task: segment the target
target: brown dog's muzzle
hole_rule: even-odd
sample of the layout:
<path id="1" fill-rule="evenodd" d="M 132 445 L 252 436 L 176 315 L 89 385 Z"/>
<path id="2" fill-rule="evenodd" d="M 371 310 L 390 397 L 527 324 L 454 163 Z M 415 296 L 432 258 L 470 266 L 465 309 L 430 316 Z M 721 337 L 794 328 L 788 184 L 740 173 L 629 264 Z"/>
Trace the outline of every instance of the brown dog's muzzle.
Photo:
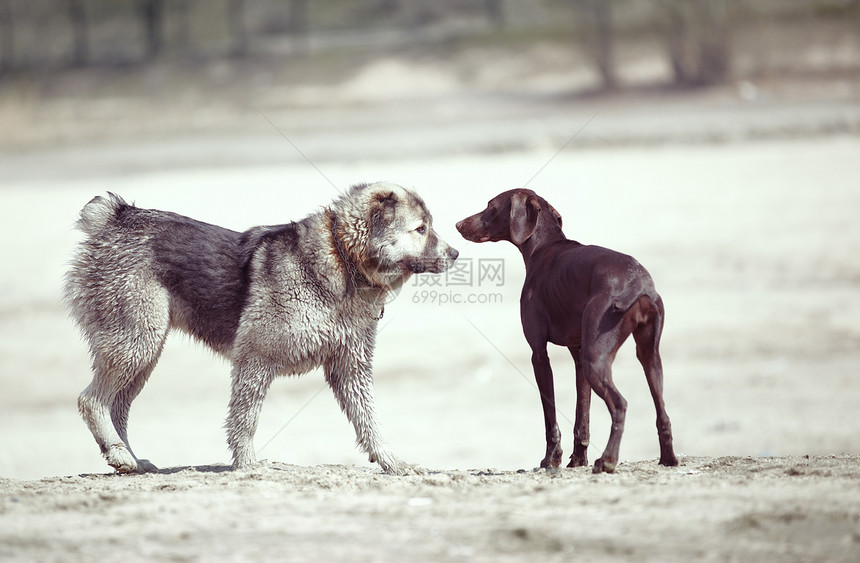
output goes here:
<path id="1" fill-rule="evenodd" d="M 472 242 L 485 242 L 491 239 L 490 233 L 483 227 L 481 219 L 481 213 L 468 217 L 460 221 L 456 224 L 456 228 L 461 235 L 466 239 Z"/>

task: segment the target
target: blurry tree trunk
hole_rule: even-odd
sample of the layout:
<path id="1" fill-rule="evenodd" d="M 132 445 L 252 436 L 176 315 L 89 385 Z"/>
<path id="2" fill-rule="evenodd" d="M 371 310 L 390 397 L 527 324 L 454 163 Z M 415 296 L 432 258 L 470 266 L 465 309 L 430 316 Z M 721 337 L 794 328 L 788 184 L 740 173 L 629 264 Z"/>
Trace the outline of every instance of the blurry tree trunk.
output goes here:
<path id="1" fill-rule="evenodd" d="M 307 33 L 308 29 L 308 0 L 290 0 L 289 15 L 289 32 L 296 35 L 303 35 Z"/>
<path id="2" fill-rule="evenodd" d="M 586 25 L 586 48 L 600 76 L 603 89 L 610 90 L 616 89 L 618 84 L 615 64 L 613 20 L 611 6 L 611 0 L 575 0 L 576 5 L 583 14 Z"/>
<path id="3" fill-rule="evenodd" d="M 141 0 L 140 13 L 144 29 L 145 39 L 145 60 L 153 60 L 160 54 L 163 46 L 163 23 L 164 9 L 163 0 Z"/>
<path id="4" fill-rule="evenodd" d="M 176 17 L 177 21 L 176 42 L 177 51 L 184 55 L 189 55 L 191 50 L 190 33 L 190 4 L 191 0 L 177 0 L 176 5 Z"/>
<path id="5" fill-rule="evenodd" d="M 505 14 L 503 4 L 503 0 L 484 0 L 485 12 L 490 23 L 499 26 L 504 26 L 506 22 Z"/>
<path id="6" fill-rule="evenodd" d="M 288 30 L 293 39 L 291 41 L 298 51 L 302 52 L 307 50 L 308 46 L 309 17 L 308 12 L 308 0 L 290 0 Z"/>
<path id="7" fill-rule="evenodd" d="M 0 0 L 0 72 L 13 68 L 14 63 L 14 53 L 13 16 L 11 6 L 11 0 Z"/>
<path id="8" fill-rule="evenodd" d="M 716 84 L 726 80 L 729 71 L 728 0 L 660 0 L 665 28 L 666 43 L 675 83 L 682 86 L 696 86 Z"/>
<path id="9" fill-rule="evenodd" d="M 618 86 L 615 68 L 614 43 L 614 37 L 612 25 L 612 17 L 610 0 L 590 0 L 594 14 L 596 38 L 596 61 L 605 89 L 614 89 Z"/>
<path id="10" fill-rule="evenodd" d="M 700 44 L 700 79 L 703 83 L 712 84 L 723 82 L 728 77 L 730 64 L 729 44 L 728 33 L 729 19 L 728 0 L 710 0 L 698 2 L 702 11 L 700 18 L 704 25 L 702 40 Z"/>
<path id="11" fill-rule="evenodd" d="M 88 63 L 89 57 L 88 34 L 88 25 L 85 0 L 68 0 L 68 14 L 72 28 L 73 36 L 72 65 L 77 66 L 84 66 Z"/>
<path id="12" fill-rule="evenodd" d="M 245 7 L 245 0 L 229 0 L 228 7 L 228 11 L 229 25 L 233 39 L 232 56 L 243 56 L 247 53 L 248 47 L 248 38 L 244 15 Z"/>

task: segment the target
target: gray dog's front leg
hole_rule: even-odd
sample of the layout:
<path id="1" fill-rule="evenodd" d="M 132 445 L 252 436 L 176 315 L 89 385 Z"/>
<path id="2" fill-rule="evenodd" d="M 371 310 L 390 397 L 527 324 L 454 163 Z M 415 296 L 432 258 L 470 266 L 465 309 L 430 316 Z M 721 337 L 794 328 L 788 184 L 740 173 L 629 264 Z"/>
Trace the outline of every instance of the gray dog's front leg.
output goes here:
<path id="1" fill-rule="evenodd" d="M 385 472 L 394 475 L 416 474 L 423 473 L 422 469 L 404 462 L 392 453 L 382 438 L 376 410 L 373 386 L 372 366 L 367 358 L 357 358 L 352 350 L 343 350 L 325 363 L 326 379 L 332 389 L 339 405 L 355 428 L 357 444 L 369 455 L 370 462 L 378 462 Z"/>
<path id="2" fill-rule="evenodd" d="M 233 462 L 233 467 L 237 469 L 246 468 L 256 463 L 253 443 L 253 439 L 264 399 L 273 377 L 269 370 L 249 363 L 237 362 L 233 366 L 231 396 L 228 415 L 225 426 L 227 430 L 227 441 L 232 452 Z"/>

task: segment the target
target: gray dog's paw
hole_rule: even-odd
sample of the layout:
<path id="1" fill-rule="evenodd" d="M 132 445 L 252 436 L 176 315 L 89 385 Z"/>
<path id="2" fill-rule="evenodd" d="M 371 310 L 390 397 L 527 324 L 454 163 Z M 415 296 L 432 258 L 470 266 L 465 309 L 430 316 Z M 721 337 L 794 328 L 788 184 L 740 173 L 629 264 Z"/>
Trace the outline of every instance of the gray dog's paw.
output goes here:
<path id="1" fill-rule="evenodd" d="M 235 471 L 249 471 L 268 467 L 269 463 L 268 459 L 258 460 L 251 458 L 252 459 L 247 459 L 236 461 L 232 464 L 232 469 Z"/>
<path id="2" fill-rule="evenodd" d="M 138 459 L 123 445 L 113 445 L 108 450 L 105 456 L 110 466 L 114 467 L 117 473 L 125 474 L 132 473 L 136 473 L 140 474 L 147 473 L 158 473 L 159 469 L 147 459 Z"/>
<path id="3" fill-rule="evenodd" d="M 419 466 L 407 463 L 393 455 L 387 452 L 380 452 L 375 454 L 371 454 L 369 458 L 371 462 L 378 462 L 386 474 L 399 476 L 412 475 L 421 475 L 426 474 L 426 470 Z"/>
<path id="4" fill-rule="evenodd" d="M 406 463 L 402 461 L 399 461 L 398 466 L 391 470 L 386 470 L 387 474 L 400 476 L 415 475 L 423 475 L 427 474 L 427 470 L 418 465 Z"/>
<path id="5" fill-rule="evenodd" d="M 117 473 L 129 473 L 138 472 L 139 468 L 137 462 L 133 456 L 124 445 L 117 444 L 111 446 L 104 454 L 108 464 L 115 469 Z"/>

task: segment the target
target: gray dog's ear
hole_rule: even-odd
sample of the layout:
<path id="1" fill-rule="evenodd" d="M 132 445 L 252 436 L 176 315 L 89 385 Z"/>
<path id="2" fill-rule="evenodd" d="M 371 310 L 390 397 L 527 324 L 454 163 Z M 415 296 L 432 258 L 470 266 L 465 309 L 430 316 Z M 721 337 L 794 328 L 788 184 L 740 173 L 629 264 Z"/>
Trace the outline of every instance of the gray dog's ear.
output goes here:
<path id="1" fill-rule="evenodd" d="M 524 243 L 527 239 L 531 237 L 536 227 L 538 214 L 540 210 L 539 204 L 533 195 L 521 193 L 515 193 L 511 199 L 510 229 L 512 242 L 518 246 Z"/>
<path id="2" fill-rule="evenodd" d="M 395 214 L 395 208 L 398 200 L 397 195 L 393 192 L 381 192 L 374 194 L 370 206 L 370 216 L 371 228 L 373 233 L 380 233 L 393 222 Z"/>

